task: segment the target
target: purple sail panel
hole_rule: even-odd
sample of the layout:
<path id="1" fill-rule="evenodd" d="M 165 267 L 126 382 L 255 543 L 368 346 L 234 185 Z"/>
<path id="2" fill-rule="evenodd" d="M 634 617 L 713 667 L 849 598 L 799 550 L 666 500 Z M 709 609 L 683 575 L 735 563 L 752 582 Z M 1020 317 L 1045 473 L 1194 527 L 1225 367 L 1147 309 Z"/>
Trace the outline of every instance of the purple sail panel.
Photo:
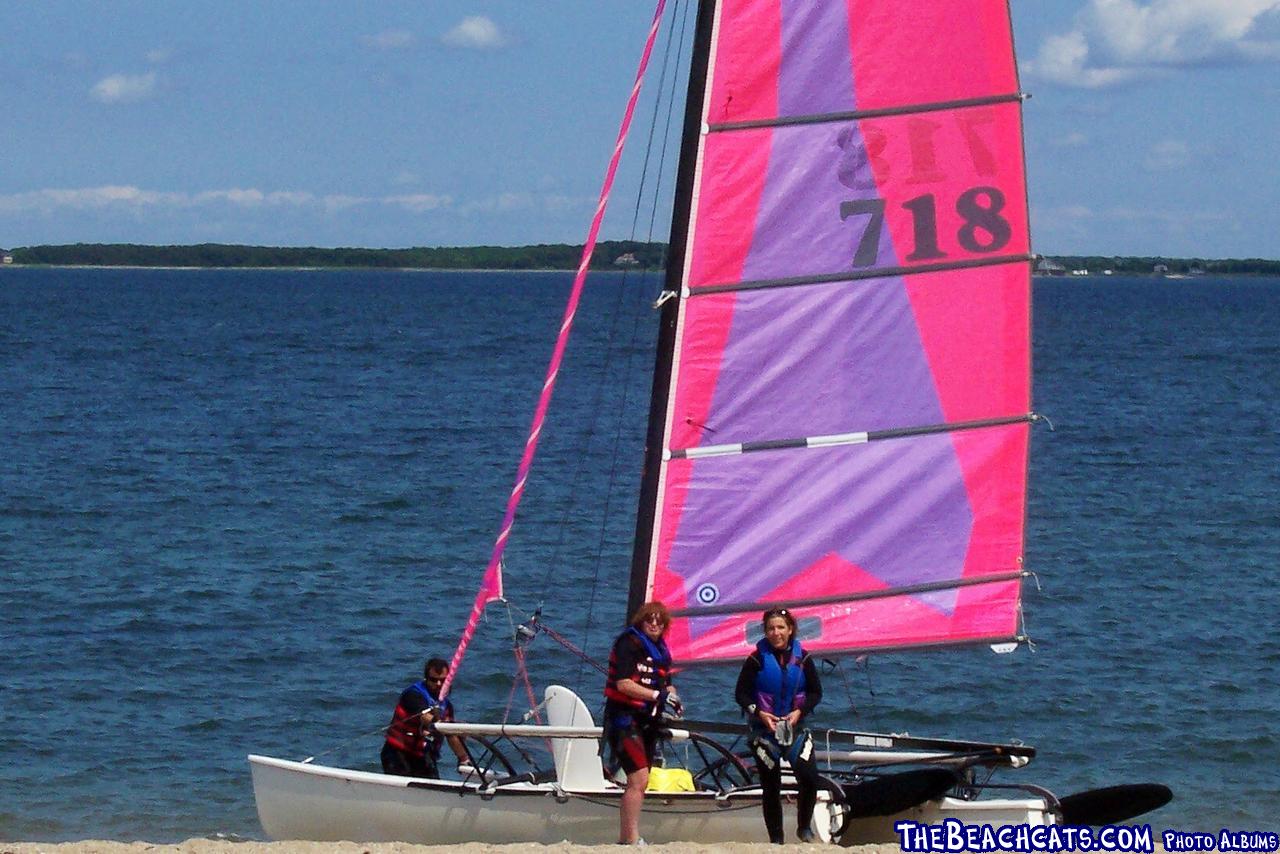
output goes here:
<path id="1" fill-rule="evenodd" d="M 697 184 L 666 418 L 648 591 L 689 615 L 671 628 L 672 647 L 684 660 L 731 658 L 764 602 L 810 603 L 825 623 L 814 647 L 835 651 L 1008 638 L 1016 621 L 1025 493 L 1026 423 L 1008 423 L 1029 411 L 1028 250 L 1016 87 L 1005 0 L 979 0 L 963 8 L 919 0 L 721 0 L 698 151 Z M 951 424 L 990 420 L 998 423 L 957 433 Z M 850 119 L 849 112 L 871 108 L 892 114 Z M 909 53 L 919 73 L 904 73 L 900 57 Z"/>

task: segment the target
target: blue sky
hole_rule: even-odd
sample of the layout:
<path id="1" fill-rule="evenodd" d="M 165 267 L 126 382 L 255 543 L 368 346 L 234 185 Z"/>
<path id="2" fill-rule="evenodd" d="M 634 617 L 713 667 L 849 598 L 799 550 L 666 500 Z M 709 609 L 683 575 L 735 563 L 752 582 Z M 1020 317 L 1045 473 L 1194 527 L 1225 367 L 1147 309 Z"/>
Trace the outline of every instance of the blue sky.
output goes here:
<path id="1" fill-rule="evenodd" d="M 120 0 L 116 2 L 0 0 L 0 246 L 71 242 L 234 243 L 378 247 L 582 241 L 652 11 L 650 0 L 521 0 L 342 3 L 331 0 Z M 1023 86 L 1034 95 L 1025 110 L 1034 240 L 1040 253 L 1280 258 L 1277 156 L 1280 145 L 1280 0 L 1011 0 Z M 648 204 L 632 232 L 645 128 L 653 103 L 646 97 L 604 236 L 648 238 Z M 648 97 L 656 91 L 662 53 L 651 68 Z M 665 213 L 652 234 L 665 240 Z"/>

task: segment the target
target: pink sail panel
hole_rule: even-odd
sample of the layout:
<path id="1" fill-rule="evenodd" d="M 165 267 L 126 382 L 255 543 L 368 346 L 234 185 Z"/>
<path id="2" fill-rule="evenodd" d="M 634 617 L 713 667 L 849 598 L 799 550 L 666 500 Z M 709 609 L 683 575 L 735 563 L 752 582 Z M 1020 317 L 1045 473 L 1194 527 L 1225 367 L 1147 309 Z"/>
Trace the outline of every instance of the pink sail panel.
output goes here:
<path id="1" fill-rule="evenodd" d="M 673 652 L 683 661 L 732 659 L 749 649 L 764 603 L 785 602 L 810 618 L 804 642 L 816 651 L 861 651 L 1014 639 L 1018 632 L 1030 388 L 1028 227 L 1021 141 L 1021 113 L 1006 0 L 946 4 L 923 0 L 721 0 L 717 14 L 676 345 L 648 582 L 649 593 L 684 613 L 672 628 Z"/>
<path id="2" fill-rule="evenodd" d="M 1029 247 L 1020 129 L 1020 104 L 1011 102 L 915 115 L 712 133 L 703 148 L 702 186 L 717 186 L 717 192 L 699 195 L 695 252 L 687 285 L 693 290 L 740 281 L 747 258 L 752 261 L 747 280 L 810 276 L 889 267 L 911 267 L 1024 255 Z"/>
<path id="3" fill-rule="evenodd" d="M 970 0 L 961 4 L 930 0 L 720 0 L 717 39 L 706 114 L 708 123 L 744 122 L 825 112 L 895 108 L 910 105 L 964 100 L 1018 91 L 1010 21 L 1006 0 Z M 788 97 L 781 89 L 788 85 L 809 91 L 820 104 Z"/>

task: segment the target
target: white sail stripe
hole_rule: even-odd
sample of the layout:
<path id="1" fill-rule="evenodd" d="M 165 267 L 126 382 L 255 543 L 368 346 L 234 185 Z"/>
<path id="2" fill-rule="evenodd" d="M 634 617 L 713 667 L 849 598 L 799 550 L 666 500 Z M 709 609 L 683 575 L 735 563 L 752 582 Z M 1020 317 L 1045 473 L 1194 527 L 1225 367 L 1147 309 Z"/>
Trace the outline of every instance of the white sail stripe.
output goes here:
<path id="1" fill-rule="evenodd" d="M 729 443 L 689 448 L 674 452 L 670 450 L 664 451 L 664 460 L 671 460 L 676 452 L 684 458 L 693 459 L 741 454 L 747 452 L 761 450 L 795 450 L 807 448 L 817 448 L 869 443 L 869 435 L 866 431 L 810 437 L 778 444 L 772 447 L 764 443 L 759 443 L 757 447 L 746 447 L 758 443 Z"/>
<path id="2" fill-rule="evenodd" d="M 853 433 L 836 434 L 806 438 L 806 445 L 811 448 L 840 445 L 868 443 L 870 435 L 866 432 L 851 432 Z"/>
<path id="3" fill-rule="evenodd" d="M 715 456 L 734 455 L 743 453 L 743 446 L 740 442 L 736 444 L 727 444 L 707 446 L 687 449 L 684 453 L 685 458 L 694 459 Z"/>

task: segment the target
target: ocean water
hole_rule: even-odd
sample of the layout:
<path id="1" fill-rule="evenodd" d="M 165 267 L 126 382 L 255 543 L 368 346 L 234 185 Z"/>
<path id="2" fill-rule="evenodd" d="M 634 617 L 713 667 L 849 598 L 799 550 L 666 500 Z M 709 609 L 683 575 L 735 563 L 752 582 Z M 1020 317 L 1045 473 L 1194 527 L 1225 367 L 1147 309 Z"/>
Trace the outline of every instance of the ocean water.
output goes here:
<path id="1" fill-rule="evenodd" d="M 394 698 L 427 656 L 451 652 L 492 545 L 569 286 L 570 275 L 328 271 L 4 270 L 0 280 L 0 840 L 261 838 L 244 754 L 258 752 L 372 769 Z M 1280 829 L 1275 760 L 1280 754 L 1280 642 L 1271 628 L 1280 609 L 1280 279 L 1174 280 L 1116 278 L 1035 281 L 1035 407 L 1053 422 L 1034 430 L 1026 563 L 1037 575 L 1024 606 L 1035 647 L 1000 657 L 983 650 L 878 656 L 826 676 L 825 723 L 966 738 L 1019 738 L 1039 748 L 1037 760 L 1017 777 L 1065 793 L 1123 782 L 1162 781 L 1174 787 L 1176 800 L 1149 819 L 1160 830 Z M 507 560 L 511 613 L 492 607 L 454 690 L 463 717 L 503 716 L 511 693 L 510 622 L 541 606 L 546 622 L 599 658 L 621 618 L 653 344 L 655 278 L 606 275 L 591 284 Z M 529 651 L 538 683 L 560 679 L 594 696 L 599 675 L 542 638 Z M 729 713 L 730 674 L 707 674 L 681 691 L 699 716 Z"/>

